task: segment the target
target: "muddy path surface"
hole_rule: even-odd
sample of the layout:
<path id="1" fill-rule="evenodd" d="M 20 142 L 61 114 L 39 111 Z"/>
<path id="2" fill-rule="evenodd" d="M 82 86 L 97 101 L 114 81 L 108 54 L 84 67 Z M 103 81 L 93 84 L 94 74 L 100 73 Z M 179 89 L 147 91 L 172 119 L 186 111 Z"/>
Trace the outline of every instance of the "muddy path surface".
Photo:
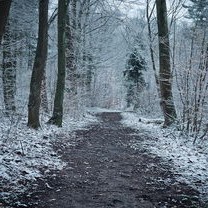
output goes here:
<path id="1" fill-rule="evenodd" d="M 180 208 L 207 207 L 200 202 L 199 193 L 187 185 L 177 181 L 173 172 L 171 172 L 171 164 L 167 164 L 160 158 L 151 154 L 143 148 L 136 150 L 129 148 L 129 140 L 141 140 L 145 138 L 139 137 L 139 131 L 134 130 L 123 126 L 120 122 L 122 118 L 119 113 L 100 113 L 98 116 L 101 122 L 84 130 L 75 131 L 72 139 L 63 136 L 53 145 L 57 152 L 62 155 L 63 160 L 68 164 L 62 171 L 51 174 L 48 178 L 39 181 L 33 189 L 32 189 L 20 199 L 21 203 L 19 207 L 40 208 L 109 208 L 113 207 L 120 208 L 172 208 Z"/>

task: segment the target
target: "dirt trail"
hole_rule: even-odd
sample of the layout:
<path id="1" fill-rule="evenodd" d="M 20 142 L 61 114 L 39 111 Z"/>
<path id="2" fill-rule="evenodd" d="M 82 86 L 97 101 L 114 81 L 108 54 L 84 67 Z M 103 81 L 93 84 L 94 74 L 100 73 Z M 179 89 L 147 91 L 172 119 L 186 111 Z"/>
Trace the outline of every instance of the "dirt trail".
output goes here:
<path id="1" fill-rule="evenodd" d="M 138 150 L 134 150 L 129 147 L 129 141 L 134 139 L 141 140 L 139 133 L 130 128 L 124 127 L 120 124 L 121 116 L 119 113 L 102 113 L 98 115 L 101 121 L 99 124 L 89 127 L 88 130 L 82 130 L 76 131 L 72 139 L 62 137 L 59 142 L 53 144 L 56 150 L 68 164 L 65 169 L 52 175 L 48 178 L 39 182 L 39 186 L 26 196 L 21 199 L 22 203 L 32 208 L 109 208 L 113 207 L 120 208 L 166 208 L 164 207 L 180 208 L 205 207 L 199 200 L 199 193 L 185 184 L 177 182 L 174 175 L 170 170 L 170 166 L 160 158 L 150 154 L 142 147 Z M 67 144 L 74 141 L 72 146 Z"/>

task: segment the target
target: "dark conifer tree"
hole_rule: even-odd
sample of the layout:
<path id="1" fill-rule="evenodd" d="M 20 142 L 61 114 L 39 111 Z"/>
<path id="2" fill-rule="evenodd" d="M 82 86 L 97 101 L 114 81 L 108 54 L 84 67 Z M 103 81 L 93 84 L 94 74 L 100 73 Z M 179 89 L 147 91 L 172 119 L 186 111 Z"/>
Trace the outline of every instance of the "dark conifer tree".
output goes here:
<path id="1" fill-rule="evenodd" d="M 133 106 L 133 107 L 135 111 L 138 107 L 139 103 L 139 93 L 142 92 L 145 85 L 145 81 L 143 75 L 143 73 L 146 69 L 146 64 L 145 60 L 138 51 L 138 49 L 136 48 L 134 48 L 132 53 L 131 53 L 127 62 L 126 70 L 124 72 L 125 79 L 126 83 L 125 84 L 127 88 L 127 93 L 126 97 L 127 107 Z"/>
<path id="2" fill-rule="evenodd" d="M 190 0 L 192 4 L 188 6 L 184 5 L 184 7 L 188 9 L 189 14 L 189 18 L 193 19 L 197 24 L 199 26 L 204 26 L 208 24 L 208 0 Z"/>

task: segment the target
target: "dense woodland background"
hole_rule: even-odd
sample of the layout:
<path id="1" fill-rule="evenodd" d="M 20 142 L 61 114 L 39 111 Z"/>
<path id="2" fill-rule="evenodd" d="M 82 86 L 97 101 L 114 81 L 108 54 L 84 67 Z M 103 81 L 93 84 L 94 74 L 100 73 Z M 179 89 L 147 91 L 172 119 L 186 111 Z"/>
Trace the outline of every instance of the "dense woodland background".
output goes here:
<path id="1" fill-rule="evenodd" d="M 125 0 L 64 0 L 54 1 L 42 0 L 38 1 L 30 0 L 12 0 L 11 6 L 0 48 L 1 69 L 0 74 L 0 113 L 2 117 L 8 117 L 12 120 L 27 116 L 29 126 L 33 128 L 39 128 L 43 117 L 48 117 L 48 122 L 60 126 L 62 125 L 62 118 L 70 117 L 78 120 L 84 116 L 87 109 L 91 107 L 99 107 L 113 109 L 134 111 L 147 116 L 156 117 L 164 117 L 164 126 L 174 125 L 195 142 L 205 139 L 208 129 L 208 45 L 207 27 L 208 9 L 208 0 L 167 0 L 167 2 L 159 0 L 139 0 L 135 1 Z M 2 7 L 11 0 L 0 0 L 0 6 Z"/>

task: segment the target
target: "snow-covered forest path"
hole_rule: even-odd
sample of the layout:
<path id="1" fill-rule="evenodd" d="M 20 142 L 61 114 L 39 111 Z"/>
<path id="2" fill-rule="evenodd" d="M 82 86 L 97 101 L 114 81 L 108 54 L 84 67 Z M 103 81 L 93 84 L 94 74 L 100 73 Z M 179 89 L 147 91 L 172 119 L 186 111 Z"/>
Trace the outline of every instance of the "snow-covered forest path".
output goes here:
<path id="1" fill-rule="evenodd" d="M 120 122 L 122 118 L 120 114 L 115 112 L 109 113 L 98 113 L 99 123 L 88 128 L 88 129 L 76 131 L 72 139 L 73 145 L 69 144 L 69 138 L 62 137 L 53 145 L 57 152 L 62 155 L 63 159 L 68 165 L 61 171 L 52 175 L 47 179 L 39 181 L 38 190 L 36 188 L 22 198 L 21 203 L 33 208 L 91 208 L 106 208 L 110 207 L 125 208 L 134 208 L 173 207 L 177 208 L 206 207 L 199 201 L 199 193 L 188 186 L 177 181 L 174 174 L 170 170 L 170 166 L 160 158 L 151 154 L 143 148 L 136 150 L 130 148 L 129 141 L 133 139 L 141 139 L 138 131 L 123 126 Z"/>

